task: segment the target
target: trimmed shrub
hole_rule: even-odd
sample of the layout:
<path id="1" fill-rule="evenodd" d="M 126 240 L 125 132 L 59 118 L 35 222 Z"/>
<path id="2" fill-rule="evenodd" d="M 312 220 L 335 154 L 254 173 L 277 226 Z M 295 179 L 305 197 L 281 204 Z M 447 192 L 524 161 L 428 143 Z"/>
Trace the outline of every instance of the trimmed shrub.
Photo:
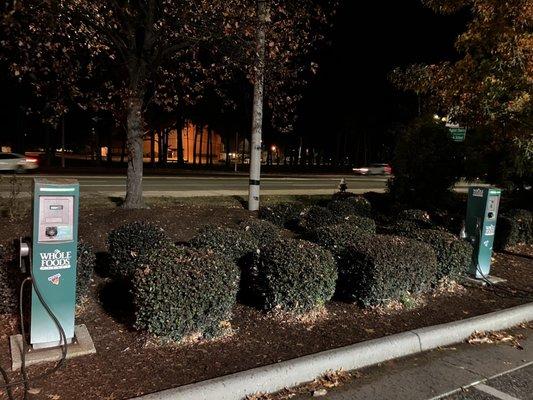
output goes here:
<path id="1" fill-rule="evenodd" d="M 331 211 L 325 207 L 317 206 L 311 206 L 304 209 L 300 214 L 298 222 L 298 228 L 305 232 L 311 232 L 318 228 L 325 226 L 334 224 L 338 223 L 342 221 L 342 217 L 336 215 Z"/>
<path id="2" fill-rule="evenodd" d="M 137 267 L 139 257 L 152 250 L 162 249 L 172 244 L 171 240 L 162 229 L 149 223 L 139 221 L 135 221 L 122 226 L 110 232 L 107 241 L 108 246 L 111 258 L 110 271 L 111 276 L 120 279 L 130 279 L 133 275 Z"/>
<path id="3" fill-rule="evenodd" d="M 268 221 L 278 226 L 282 227 L 291 228 L 295 227 L 299 218 L 300 213 L 304 207 L 299 203 L 280 203 L 270 206 L 260 207 L 259 211 L 259 215 L 260 219 Z"/>
<path id="4" fill-rule="evenodd" d="M 332 201 L 346 199 L 346 198 L 358 196 L 358 195 L 352 192 L 346 191 L 342 192 L 340 191 L 336 192 L 332 195 Z"/>
<path id="5" fill-rule="evenodd" d="M 244 282 L 245 286 L 255 290 L 257 299 L 261 307 L 266 310 L 278 309 L 299 314 L 310 311 L 325 304 L 334 294 L 337 277 L 337 270 L 332 254 L 327 250 L 313 243 L 302 240 L 286 239 L 274 242 L 262 249 L 256 260 L 256 271 L 247 278 L 254 281 Z"/>
<path id="6" fill-rule="evenodd" d="M 526 244 L 533 243 L 533 213 L 527 210 L 521 209 L 513 209 L 499 216 L 497 222 L 494 247 L 498 250 L 503 250 L 507 247 L 519 244 Z"/>
<path id="7" fill-rule="evenodd" d="M 452 279 L 456 279 L 468 272 L 472 260 L 473 246 L 465 240 L 462 240 L 450 233 L 445 231 L 430 229 L 419 229 L 408 232 L 406 236 L 428 244 L 433 248 L 437 257 L 438 267 L 436 278 L 439 279 L 444 277 L 448 277 Z"/>
<path id="8" fill-rule="evenodd" d="M 136 271 L 132 284 L 132 295 L 135 312 L 135 328 L 147 331 L 155 335 L 177 341 L 190 334 L 200 334 L 209 339 L 223 332 L 223 323 L 231 317 L 232 308 L 235 304 L 239 282 L 239 269 L 230 259 L 212 251 L 204 251 L 172 245 L 166 248 L 151 252 L 143 257 L 142 263 L 143 267 Z"/>
<path id="9" fill-rule="evenodd" d="M 400 299 L 405 293 L 417 293 L 429 288 L 434 281 L 437 273 L 437 261 L 435 253 L 429 245 L 409 238 L 385 235 L 375 235 L 368 237 L 364 237 L 349 246 L 342 252 L 339 264 L 339 292 L 346 300 L 359 302 L 366 306 L 382 304 L 395 299 Z"/>
<path id="10" fill-rule="evenodd" d="M 415 223 L 421 227 L 431 227 L 433 224 L 430 215 L 427 211 L 418 209 L 407 209 L 401 211 L 396 219 L 406 221 L 410 221 Z"/>
<path id="11" fill-rule="evenodd" d="M 249 231 L 243 230 L 238 230 L 225 227 L 209 226 L 204 226 L 194 238 L 190 242 L 191 246 L 198 249 L 209 249 L 218 252 L 235 261 L 238 261 L 249 254 L 256 251 L 258 247 L 258 242 Z"/>
<path id="12" fill-rule="evenodd" d="M 0 245 L 0 297 L 0 314 L 10 314 L 16 311 L 19 303 L 17 287 L 17 274 L 13 274 L 8 265 L 9 263 L 9 258 L 5 248 Z"/>
<path id="13" fill-rule="evenodd" d="M 371 219 L 362 217 L 357 217 L 358 221 L 352 220 L 348 222 L 321 227 L 313 231 L 311 235 L 313 241 L 329 250 L 334 254 L 338 254 L 345 249 L 345 247 L 359 240 L 361 237 L 375 234 L 376 230 L 375 222 Z"/>
<path id="14" fill-rule="evenodd" d="M 363 231 L 367 233 L 372 234 L 376 233 L 376 223 L 373 219 L 361 216 L 355 215 L 350 215 L 343 218 L 342 223 L 347 223 L 354 226 Z"/>
<path id="15" fill-rule="evenodd" d="M 280 238 L 281 234 L 279 227 L 270 222 L 264 220 L 260 220 L 253 218 L 249 219 L 241 222 L 240 227 L 244 229 L 244 231 L 249 232 L 251 236 L 260 246 L 271 242 Z"/>
<path id="16" fill-rule="evenodd" d="M 369 201 L 362 196 L 351 196 L 343 199 L 330 201 L 327 206 L 327 208 L 337 215 L 341 217 L 345 217 L 351 215 L 358 215 L 368 217 L 371 213 L 371 206 Z"/>
<path id="17" fill-rule="evenodd" d="M 406 210 L 402 210 L 393 221 L 383 228 L 383 232 L 394 235 L 408 236 L 412 232 L 422 229 L 428 229 L 433 227 L 429 214 L 425 210 L 411 209 Z"/>
<path id="18" fill-rule="evenodd" d="M 77 254 L 76 299 L 77 303 L 80 303 L 88 293 L 90 284 L 92 279 L 96 263 L 96 256 L 93 250 L 92 246 L 82 241 L 79 241 L 77 247 Z"/>

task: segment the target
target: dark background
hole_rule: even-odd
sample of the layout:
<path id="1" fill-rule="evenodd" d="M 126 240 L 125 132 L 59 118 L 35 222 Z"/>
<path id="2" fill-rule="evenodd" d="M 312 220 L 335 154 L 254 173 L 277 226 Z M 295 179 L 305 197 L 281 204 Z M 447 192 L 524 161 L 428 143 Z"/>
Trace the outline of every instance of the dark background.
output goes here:
<path id="1" fill-rule="evenodd" d="M 331 43 L 318 54 L 319 72 L 312 79 L 299 108 L 294 133 L 281 135 L 266 127 L 265 142 L 298 147 L 301 142 L 303 147 L 320 151 L 324 159 L 328 158 L 339 164 L 352 164 L 389 161 L 394 147 L 394 143 L 404 124 L 418 115 L 419 101 L 414 95 L 397 91 L 388 82 L 387 76 L 394 67 L 419 62 L 435 62 L 456 57 L 453 44 L 455 39 L 465 28 L 469 16 L 467 12 L 451 16 L 436 15 L 433 11 L 422 6 L 419 0 L 390 1 L 386 0 L 360 2 L 351 0 L 344 0 L 335 19 L 334 29 L 331 35 Z M 35 101 L 29 88 L 10 77 L 5 65 L 0 65 L 0 114 L 2 142 L 11 142 L 17 150 L 28 150 L 45 146 L 46 128 L 26 110 L 39 108 L 43 105 Z M 67 147 L 79 149 L 91 139 L 91 118 L 81 112 L 73 112 L 67 118 Z M 102 132 L 103 137 L 109 137 L 108 133 Z"/>

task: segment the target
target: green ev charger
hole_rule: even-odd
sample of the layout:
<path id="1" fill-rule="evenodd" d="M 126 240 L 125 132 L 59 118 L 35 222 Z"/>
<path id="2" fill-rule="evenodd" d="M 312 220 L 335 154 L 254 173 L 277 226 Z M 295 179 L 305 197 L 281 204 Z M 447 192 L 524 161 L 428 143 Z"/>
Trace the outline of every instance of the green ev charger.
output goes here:
<path id="1" fill-rule="evenodd" d="M 32 263 L 31 267 L 34 283 L 38 288 L 45 302 L 56 317 L 64 331 L 68 343 L 72 342 L 74 335 L 77 253 L 79 190 L 79 184 L 77 180 L 71 179 L 55 179 L 35 178 L 33 185 L 33 218 Z M 33 288 L 32 292 L 31 309 L 30 341 L 34 349 L 52 347 L 60 345 L 60 334 L 58 328 L 44 307 Z"/>
<path id="2" fill-rule="evenodd" d="M 472 258 L 471 272 L 477 279 L 485 279 L 489 276 L 494 238 L 501 194 L 501 190 L 493 187 L 470 187 L 468 194 L 467 213 L 465 227 L 467 238 L 474 244 L 473 260 Z"/>

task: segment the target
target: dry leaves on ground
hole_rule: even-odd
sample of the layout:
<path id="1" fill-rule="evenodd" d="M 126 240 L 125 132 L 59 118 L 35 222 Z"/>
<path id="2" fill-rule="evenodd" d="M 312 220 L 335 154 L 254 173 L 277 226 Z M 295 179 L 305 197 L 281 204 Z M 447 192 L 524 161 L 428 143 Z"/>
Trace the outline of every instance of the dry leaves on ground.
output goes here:
<path id="1" fill-rule="evenodd" d="M 504 331 L 474 331 L 466 341 L 470 344 L 488 344 L 507 343 L 516 348 L 522 350 L 523 348 L 519 341 L 524 339 L 524 335 L 520 334 L 512 334 L 508 332 Z"/>
<path id="2" fill-rule="evenodd" d="M 353 378 L 358 378 L 362 375 L 358 372 L 351 373 L 341 370 L 336 371 L 329 371 L 320 377 L 309 383 L 296 388 L 289 389 L 285 389 L 275 394 L 271 394 L 259 393 L 247 396 L 245 400 L 284 400 L 292 398 L 298 394 L 319 392 L 321 390 L 334 388 L 343 384 Z"/>

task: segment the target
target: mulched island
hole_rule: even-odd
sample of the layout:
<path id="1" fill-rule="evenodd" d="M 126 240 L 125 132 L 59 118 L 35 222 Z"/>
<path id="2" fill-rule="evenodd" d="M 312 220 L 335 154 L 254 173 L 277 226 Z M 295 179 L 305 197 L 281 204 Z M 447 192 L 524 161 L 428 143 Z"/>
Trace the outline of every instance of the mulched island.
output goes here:
<path id="1" fill-rule="evenodd" d="M 98 349 L 96 355 L 69 360 L 67 366 L 47 380 L 35 384 L 31 398 L 40 400 L 81 399 L 87 400 L 124 399 L 286 360 L 297 357 L 417 328 L 453 321 L 515 306 L 530 301 L 522 294 L 528 291 L 533 294 L 533 250 L 529 247 L 515 247 L 512 251 L 496 254 L 492 274 L 508 280 L 508 286 L 520 290 L 514 294 L 510 291 L 496 293 L 492 289 L 475 286 L 462 287 L 457 285 L 444 286 L 434 293 L 419 297 L 415 303 L 388 307 L 362 309 L 356 305 L 337 301 L 328 302 L 325 312 L 313 319 L 299 321 L 261 312 L 251 307 L 236 305 L 231 322 L 232 335 L 211 341 L 191 341 L 181 344 L 161 344 L 147 335 L 133 330 L 127 318 L 128 312 L 117 288 L 113 286 L 110 279 L 95 276 L 88 299 L 78 311 L 77 323 L 86 324 Z M 188 241 L 205 223 L 234 226 L 250 214 L 241 207 L 183 204 L 167 204 L 133 212 L 109 207 L 82 209 L 80 217 L 80 238 L 92 245 L 97 252 L 106 252 L 105 240 L 109 231 L 129 221 L 140 220 L 152 222 L 164 228 L 176 242 Z M 16 316 L 0 316 L 0 364 L 7 369 L 10 365 L 8 339 L 11 334 L 19 333 L 19 322 Z M 31 219 L 27 216 L 17 221 L 0 218 L 0 237 L 7 239 L 0 243 L 7 247 L 13 239 L 30 233 Z M 51 365 L 30 368 L 29 374 L 34 376 Z M 14 395 L 20 395 L 22 391 L 16 390 Z M 2 393 L 0 399 L 8 398 Z"/>

